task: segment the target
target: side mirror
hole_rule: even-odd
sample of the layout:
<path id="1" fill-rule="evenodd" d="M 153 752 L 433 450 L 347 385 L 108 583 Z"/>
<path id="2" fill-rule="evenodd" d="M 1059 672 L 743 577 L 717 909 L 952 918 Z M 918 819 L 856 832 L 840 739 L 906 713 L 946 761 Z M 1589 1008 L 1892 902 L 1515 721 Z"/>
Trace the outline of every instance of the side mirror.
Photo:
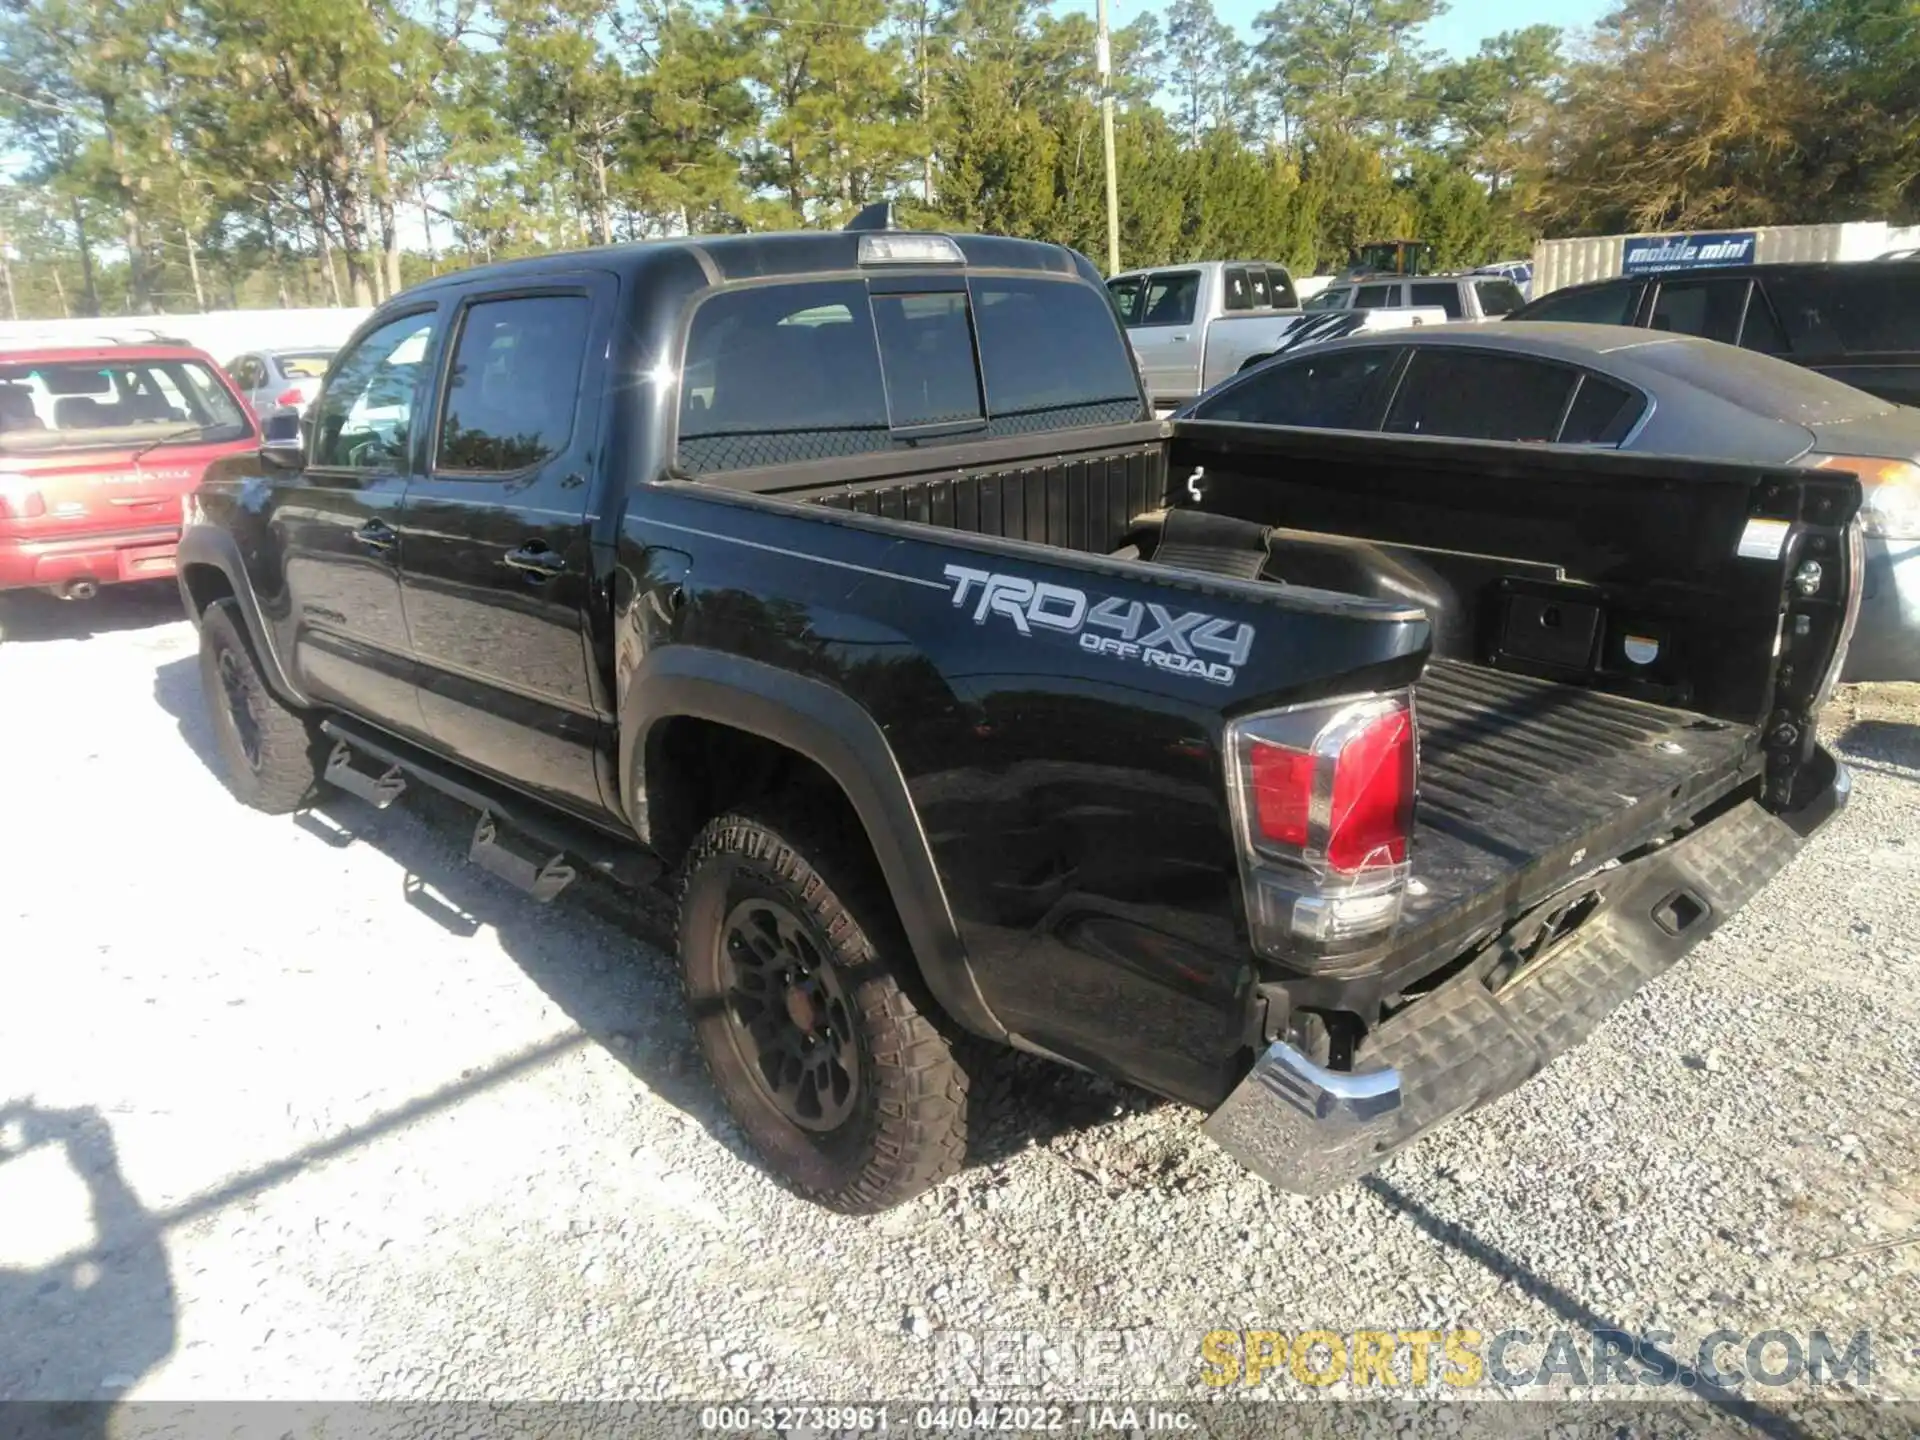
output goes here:
<path id="1" fill-rule="evenodd" d="M 264 461 L 282 468 L 297 469 L 304 463 L 305 439 L 302 418 L 295 412 L 287 410 L 275 413 L 264 422 L 261 456 Z"/>

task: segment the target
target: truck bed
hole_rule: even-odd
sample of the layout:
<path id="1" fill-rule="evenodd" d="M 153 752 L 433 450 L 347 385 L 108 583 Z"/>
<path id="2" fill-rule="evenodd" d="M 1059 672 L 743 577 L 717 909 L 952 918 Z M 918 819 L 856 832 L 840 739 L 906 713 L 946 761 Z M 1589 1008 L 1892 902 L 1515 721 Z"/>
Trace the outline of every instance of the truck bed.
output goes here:
<path id="1" fill-rule="evenodd" d="M 1411 867 L 1419 884 L 1406 901 L 1406 930 L 1431 936 L 1430 926 L 1470 928 L 1472 917 L 1491 900 L 1505 908 L 1517 892 L 1525 905 L 1666 828 L 1671 811 L 1695 811 L 1760 771 L 1762 758 L 1755 729 L 1660 705 L 1451 660 L 1433 660 L 1416 688 L 1421 773 Z"/>

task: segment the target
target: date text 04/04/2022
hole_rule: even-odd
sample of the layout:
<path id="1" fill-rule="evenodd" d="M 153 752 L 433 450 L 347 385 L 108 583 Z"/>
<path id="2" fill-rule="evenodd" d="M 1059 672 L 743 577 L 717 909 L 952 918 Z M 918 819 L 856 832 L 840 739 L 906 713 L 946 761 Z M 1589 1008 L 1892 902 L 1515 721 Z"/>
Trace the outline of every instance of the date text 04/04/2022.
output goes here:
<path id="1" fill-rule="evenodd" d="M 905 1432 L 1022 1434 L 1066 1431 L 1181 1432 L 1196 1428 L 1193 1415 L 1177 1407 L 1104 1403 L 1073 1405 L 1025 1404 L 940 1404 L 913 1406 L 863 1405 L 721 1405 L 704 1407 L 699 1414 L 701 1429 L 721 1433 L 786 1433 L 799 1428 L 837 1433 L 868 1433 Z"/>

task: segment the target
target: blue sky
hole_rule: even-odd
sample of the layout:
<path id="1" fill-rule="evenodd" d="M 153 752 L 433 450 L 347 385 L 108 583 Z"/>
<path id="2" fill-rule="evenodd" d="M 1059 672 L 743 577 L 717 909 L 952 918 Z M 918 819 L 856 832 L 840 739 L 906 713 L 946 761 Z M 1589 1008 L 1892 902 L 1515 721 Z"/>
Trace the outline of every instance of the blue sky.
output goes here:
<path id="1" fill-rule="evenodd" d="M 1456 0 L 1443 15 L 1424 29 L 1424 43 L 1460 57 L 1474 53 L 1482 39 L 1534 23 L 1548 23 L 1570 29 L 1587 27 L 1615 5 L 1608 0 Z M 1218 13 L 1251 40 L 1253 18 L 1273 6 L 1271 0 L 1214 0 Z M 1125 24 L 1147 10 L 1159 10 L 1165 7 L 1150 0 L 1111 0 L 1113 24 Z"/>

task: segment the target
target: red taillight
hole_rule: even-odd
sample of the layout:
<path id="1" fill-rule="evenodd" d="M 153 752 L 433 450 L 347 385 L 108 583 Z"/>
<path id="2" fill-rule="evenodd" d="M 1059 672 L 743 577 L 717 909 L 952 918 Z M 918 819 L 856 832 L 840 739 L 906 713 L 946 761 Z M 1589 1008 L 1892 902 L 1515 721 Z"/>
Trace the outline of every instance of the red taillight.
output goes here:
<path id="1" fill-rule="evenodd" d="M 277 397 L 274 403 L 279 406 L 286 407 L 297 406 L 303 403 L 305 398 L 301 390 L 296 387 L 287 390 Z"/>
<path id="2" fill-rule="evenodd" d="M 1328 867 L 1343 874 L 1405 863 L 1414 800 L 1415 742 L 1411 716 L 1405 709 L 1397 708 L 1337 719 L 1313 737 L 1308 748 L 1296 748 L 1251 736 L 1248 754 L 1253 829 L 1258 842 L 1323 854 Z M 1316 789 L 1321 798 L 1320 833 L 1316 834 L 1313 819 Z"/>
<path id="3" fill-rule="evenodd" d="M 1309 838 L 1309 818 L 1316 763 L 1313 755 L 1256 739 L 1249 747 L 1255 826 L 1261 837 L 1271 842 L 1305 848 Z"/>
<path id="4" fill-rule="evenodd" d="M 1344 874 L 1405 863 L 1413 812 L 1415 777 L 1415 745 L 1411 716 L 1403 710 L 1374 717 L 1341 748 L 1334 768 L 1326 854 L 1330 868 Z"/>
<path id="5" fill-rule="evenodd" d="M 1408 879 L 1417 769 L 1417 732 L 1410 692 L 1401 691 L 1259 714 L 1234 722 L 1227 731 L 1239 791 L 1234 801 L 1240 830 L 1242 873 L 1250 939 L 1259 953 L 1309 968 L 1371 944 L 1396 924 Z"/>
<path id="6" fill-rule="evenodd" d="M 41 517 L 47 512 L 42 494 L 23 480 L 13 483 L 10 477 L 0 478 L 0 520 L 15 520 Z"/>

